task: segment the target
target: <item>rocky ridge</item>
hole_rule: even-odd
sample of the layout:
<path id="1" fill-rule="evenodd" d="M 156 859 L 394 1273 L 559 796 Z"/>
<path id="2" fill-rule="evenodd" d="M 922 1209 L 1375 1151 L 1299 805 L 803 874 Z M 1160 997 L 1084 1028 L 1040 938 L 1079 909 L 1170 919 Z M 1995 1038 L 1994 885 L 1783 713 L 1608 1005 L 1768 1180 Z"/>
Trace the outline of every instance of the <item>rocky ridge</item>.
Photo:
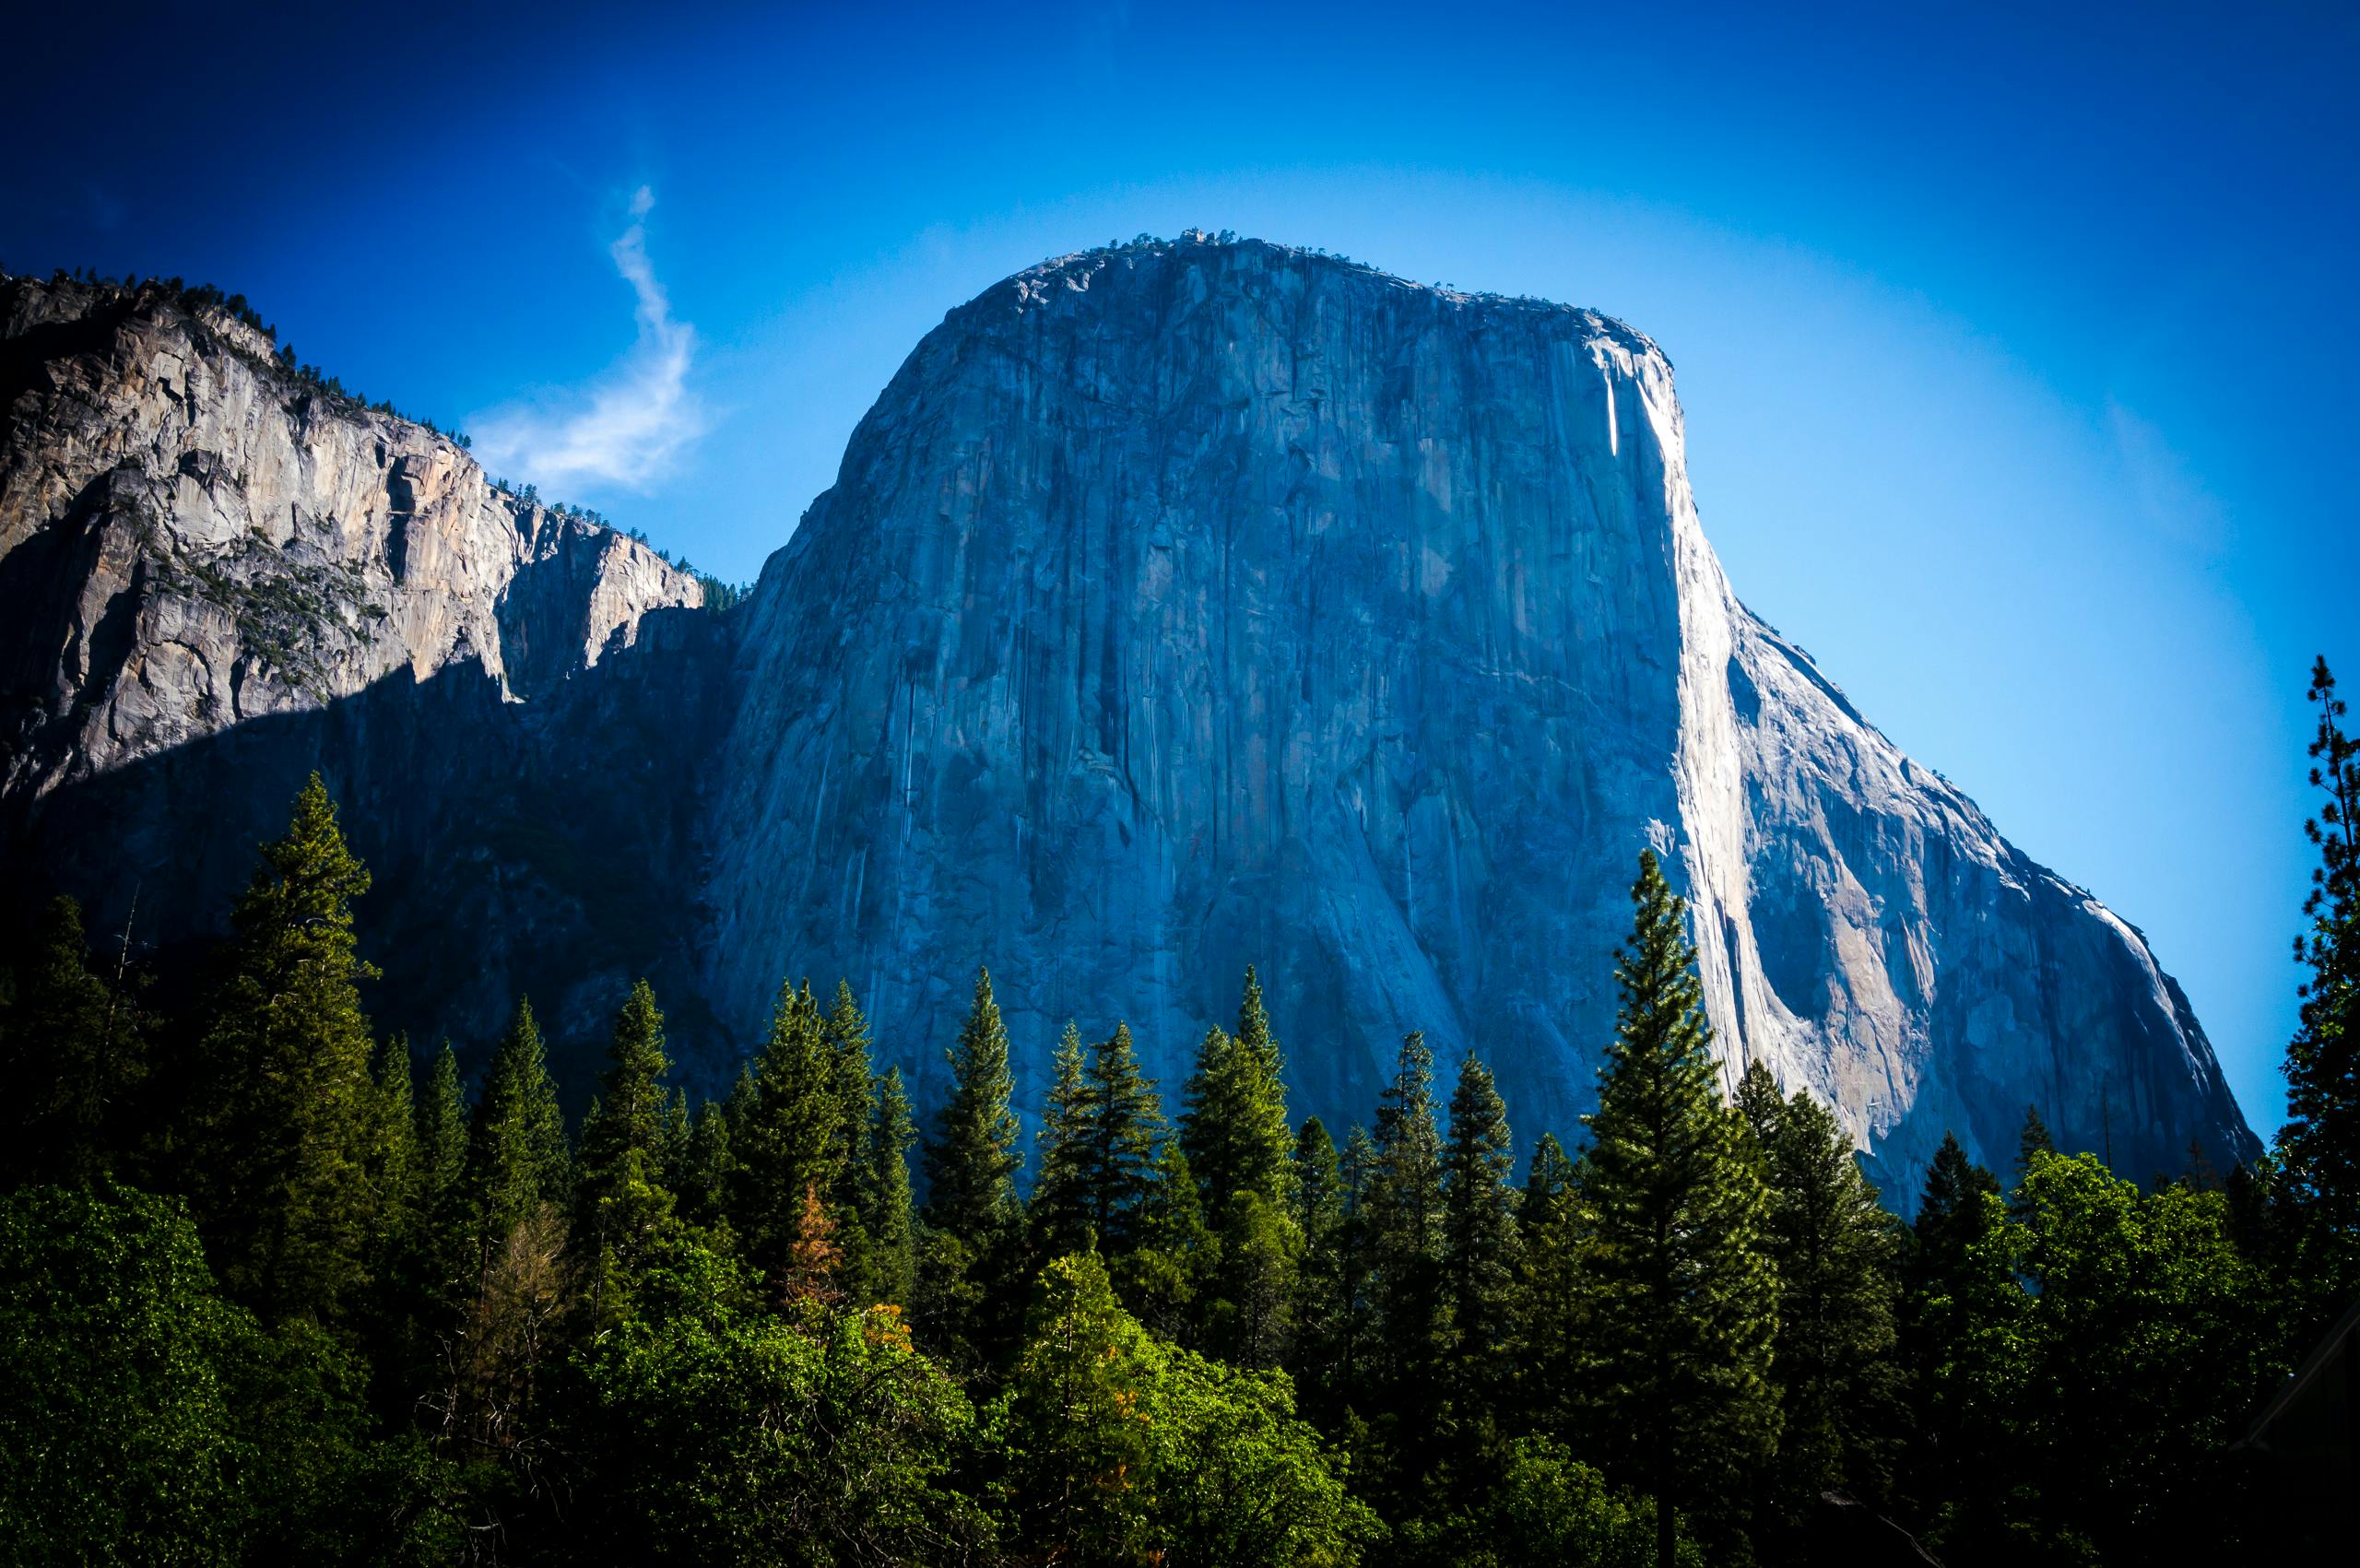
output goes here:
<path id="1" fill-rule="evenodd" d="M 596 735 L 548 743 L 588 696 L 566 688 L 638 643 L 654 617 L 695 611 L 702 586 L 638 540 L 497 487 L 454 440 L 317 385 L 280 360 L 268 337 L 227 308 L 171 289 L 10 277 L 0 287 L 0 842 L 32 881 L 69 886 L 121 918 L 133 888 L 146 889 L 153 932 L 168 945 L 216 917 L 302 771 L 325 766 L 384 866 L 400 894 L 428 901 L 457 892 L 452 864 L 502 860 L 460 817 L 508 821 L 541 780 L 593 760 Z M 494 976 L 475 1005 L 417 1022 L 480 1027 L 506 977 Z M 537 927 L 519 896 L 484 909 Z"/>

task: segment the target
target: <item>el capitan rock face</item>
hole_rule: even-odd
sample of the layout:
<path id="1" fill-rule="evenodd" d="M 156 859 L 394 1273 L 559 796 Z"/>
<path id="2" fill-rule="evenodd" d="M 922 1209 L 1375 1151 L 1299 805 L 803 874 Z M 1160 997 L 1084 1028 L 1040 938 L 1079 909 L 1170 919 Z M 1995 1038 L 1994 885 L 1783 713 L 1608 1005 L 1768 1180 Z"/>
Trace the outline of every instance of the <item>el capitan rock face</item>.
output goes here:
<path id="1" fill-rule="evenodd" d="M 1206 1022 L 1230 1018 L 1244 965 L 1260 965 L 1304 1114 L 1364 1119 L 1401 1031 L 1423 1027 L 1445 1065 L 1472 1048 L 1494 1064 L 1522 1137 L 1575 1133 L 1614 1015 L 1613 961 L 1637 848 L 1653 843 L 1693 904 L 1709 1008 L 1732 1066 L 1758 1057 L 1838 1106 L 1889 1182 L 1909 1181 L 1949 1126 L 2002 1161 L 2029 1102 L 2073 1145 L 2109 1143 L 2126 1173 L 2178 1169 L 2192 1136 L 2221 1161 L 2255 1149 L 2188 1006 L 2131 927 L 2005 843 L 1972 803 L 1877 735 L 1800 652 L 1740 606 L 1697 525 L 1669 364 L 1647 338 L 1590 311 L 1425 289 L 1306 252 L 1191 239 L 1067 257 L 997 285 L 926 336 L 854 435 L 839 478 L 726 619 L 660 607 L 692 601 L 609 534 L 532 523 L 490 494 L 471 463 L 398 421 L 339 415 L 294 443 L 334 450 L 342 484 L 313 484 L 278 560 L 325 528 L 399 631 L 391 653 L 329 625 L 308 642 L 327 685 L 272 765 L 322 757 L 398 819 L 382 847 L 420 864 L 388 903 L 435 895 L 456 866 L 482 865 L 492 886 L 454 919 L 541 919 L 534 942 L 420 967 L 426 1012 L 475 1018 L 530 966 L 592 1008 L 632 962 L 653 962 L 681 1034 L 718 1053 L 751 1043 L 782 973 L 852 981 L 887 1055 L 934 1086 L 975 964 L 990 964 L 1030 1091 L 1067 1017 L 1100 1032 L 1124 1017 L 1172 1091 Z M 132 517 L 219 553 L 214 513 L 284 496 L 269 463 L 187 464 L 234 442 L 136 442 L 142 489 L 61 479 L 59 392 L 24 393 L 14 376 L 0 489 L 0 611 L 64 631 L 7 637 L 7 813 L 57 822 L 176 747 L 231 750 L 249 710 L 143 674 L 178 643 L 166 596 L 139 599 L 130 659 L 100 654 Z M 235 428 L 222 392 L 117 353 L 69 447 L 99 449 L 172 385 Z M 163 839 L 254 770 L 230 760 L 184 790 L 123 796 L 124 834 Z M 588 815 L 600 847 L 664 887 L 620 902 L 568 855 L 516 845 Z M 66 863 L 88 878 L 123 867 L 95 824 Z M 587 796 L 514 800 L 514 777 L 575 779 Z M 392 543 L 416 538 L 434 565 L 412 590 Z M 396 926 L 431 946 L 423 914 L 395 910 Z M 676 922 L 654 960 L 641 926 Z"/>

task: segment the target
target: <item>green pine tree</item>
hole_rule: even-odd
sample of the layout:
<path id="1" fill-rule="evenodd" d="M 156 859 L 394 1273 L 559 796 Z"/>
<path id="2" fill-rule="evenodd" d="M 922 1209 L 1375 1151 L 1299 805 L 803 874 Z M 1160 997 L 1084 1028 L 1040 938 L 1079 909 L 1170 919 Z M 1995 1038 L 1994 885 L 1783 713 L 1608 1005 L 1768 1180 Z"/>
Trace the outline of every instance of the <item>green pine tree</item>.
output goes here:
<path id="1" fill-rule="evenodd" d="M 829 1156 L 833 1185 L 822 1195 L 832 1225 L 832 1241 L 839 1255 L 839 1285 L 853 1301 L 878 1300 L 877 1261 L 867 1228 L 866 1177 L 869 1133 L 876 1112 L 877 1083 L 871 1064 L 872 1043 L 867 1021 L 848 984 L 840 978 L 826 1020 L 839 1115 L 835 1143 Z"/>
<path id="2" fill-rule="evenodd" d="M 111 983 L 93 971 L 78 903 L 61 896 L 45 906 L 27 954 L 0 989 L 0 1188 L 36 1183 L 88 1185 L 109 1173 L 133 1138 L 134 1096 L 146 1076 L 145 1021 L 128 994 L 128 932 Z"/>
<path id="3" fill-rule="evenodd" d="M 1776 1278 L 1759 1243 L 1766 1196 L 1743 1142 L 1743 1122 L 1721 1105 L 1683 902 L 1670 890 L 1651 851 L 1643 851 L 1634 891 L 1634 928 L 1616 971 L 1622 998 L 1595 1112 L 1586 1119 L 1593 1141 L 1584 1162 L 1581 1198 L 1589 1228 L 1587 1280 L 1604 1453 L 1630 1456 L 1658 1506 L 1658 1562 L 1675 1562 L 1674 1508 L 1727 1522 L 1735 1480 L 1774 1445 L 1777 1409 L 1768 1371 L 1776 1322 Z"/>
<path id="4" fill-rule="evenodd" d="M 2059 1152 L 2050 1132 L 2035 1105 L 2027 1103 L 2024 1120 L 2020 1130 L 2018 1149 L 2013 1164 L 2015 1182 L 2010 1190 L 2008 1201 L 2011 1214 L 2021 1220 L 2028 1218 L 2033 1210 L 2023 1194 L 2023 1185 L 2036 1155 Z"/>
<path id="5" fill-rule="evenodd" d="M 1125 1306 L 1162 1338 L 1184 1343 L 1195 1336 L 1218 1256 L 1218 1243 L 1205 1219 L 1199 1184 L 1178 1138 L 1166 1138 L 1160 1147 L 1153 1191 L 1148 1202 L 1137 1246 L 1115 1261 L 1115 1279 Z"/>
<path id="6" fill-rule="evenodd" d="M 864 1221 L 874 1254 L 873 1290 L 878 1303 L 905 1308 L 914 1298 L 916 1261 L 916 1225 L 913 1204 L 907 1155 L 916 1140 L 911 1109 L 898 1067 L 891 1067 L 879 1080 L 876 1114 L 871 1124 L 865 1167 L 867 1201 Z"/>
<path id="7" fill-rule="evenodd" d="M 829 1243 L 842 1217 L 827 1206 L 840 1189 L 841 1161 L 846 1150 L 837 1045 L 808 984 L 785 984 L 781 989 L 766 1043 L 754 1070 L 752 1101 L 744 1116 L 731 1115 L 732 1220 L 753 1264 L 784 1288 L 803 1248 L 822 1239 L 816 1232 L 824 1227 Z M 833 1288 L 825 1282 L 806 1280 L 808 1287 Z"/>
<path id="8" fill-rule="evenodd" d="M 710 1228 L 721 1222 L 726 1213 L 730 1160 L 729 1114 L 725 1102 L 708 1101 L 697 1107 L 681 1162 L 672 1181 L 680 1216 L 690 1224 Z"/>
<path id="9" fill-rule="evenodd" d="M 428 1215 L 442 1213 L 458 1192 L 466 1160 L 468 1114 L 454 1051 L 447 1040 L 435 1057 L 424 1094 L 416 1101 L 417 1124 L 414 1136 L 420 1175 L 420 1204 Z"/>
<path id="10" fill-rule="evenodd" d="M 926 1144 L 926 1221 L 932 1229 L 975 1236 L 1001 1233 L 1020 1211 L 1013 1181 L 1023 1159 L 1018 1148 L 1020 1126 L 1011 1103 L 1014 1089 L 1008 1039 L 985 970 L 979 972 L 973 1007 L 949 1059 L 952 1074 L 952 1091 L 939 1115 L 937 1136 Z"/>
<path id="11" fill-rule="evenodd" d="M 666 1102 L 662 1126 L 659 1136 L 657 1168 L 662 1184 L 675 1194 L 676 1205 L 683 1184 L 690 1172 L 690 1152 L 694 1137 L 694 1113 L 685 1086 L 675 1086 Z"/>
<path id="12" fill-rule="evenodd" d="M 1899 1345 L 1912 1391 L 1913 1427 L 1902 1483 L 1922 1517 L 1982 1498 L 1990 1480 L 2003 1473 L 2005 1438 L 1977 1394 L 1990 1383 L 1976 1368 L 1988 1360 L 1992 1329 L 2005 1330 L 2022 1298 L 2014 1280 L 2015 1256 L 2000 1182 L 1991 1172 L 1971 1161 L 1954 1136 L 1946 1132 L 1923 1186 L 1907 1256 Z"/>
<path id="13" fill-rule="evenodd" d="M 2299 1332 L 2306 1340 L 2325 1326 L 2360 1290 L 2360 741 L 2344 729 L 2346 707 L 2324 657 L 2316 662 L 2307 696 L 2319 710 L 2307 782 L 2326 797 L 2304 829 L 2320 856 L 2302 909 L 2307 925 L 2295 941 L 2295 958 L 2304 969 L 2297 1029 L 2287 1048 L 2283 1067 L 2288 1087 L 2288 1116 L 2275 1142 L 2283 1188 L 2296 1208 L 2295 1271 L 2307 1321 Z"/>
<path id="14" fill-rule="evenodd" d="M 1298 1137 L 1295 1155 L 1296 1225 L 1304 1243 L 1292 1315 L 1295 1333 L 1287 1362 L 1308 1402 L 1316 1405 L 1334 1380 L 1338 1356 L 1345 1220 L 1345 1198 L 1339 1158 L 1331 1135 L 1317 1116 L 1307 1118 Z"/>
<path id="15" fill-rule="evenodd" d="M 923 1154 L 927 1191 L 925 1211 L 926 1244 L 921 1262 L 922 1325 L 954 1361 L 970 1364 L 993 1361 L 1012 1342 L 1021 1319 L 1022 1211 L 1014 1183 L 1022 1161 L 1008 1038 L 985 971 L 979 971 L 973 1004 L 950 1058 L 952 1087 Z"/>
<path id="16" fill-rule="evenodd" d="M 418 1116 L 413 1087 L 413 1065 L 407 1035 L 395 1034 L 379 1044 L 372 1073 L 373 1094 L 371 1138 L 364 1168 L 371 1190 L 372 1274 L 382 1279 L 419 1244 L 431 1210 L 418 1137 Z"/>
<path id="17" fill-rule="evenodd" d="M 410 1331 L 422 1333 L 427 1319 L 465 1272 L 474 1234 L 471 1197 L 466 1186 L 470 1119 L 454 1052 L 447 1039 L 433 1059 L 423 1091 L 415 1097 L 413 1141 L 417 1171 L 417 1222 L 412 1253 L 398 1279 Z"/>
<path id="18" fill-rule="evenodd" d="M 588 1295 L 594 1315 L 604 1323 L 617 1322 L 627 1308 L 640 1269 L 673 1220 L 674 1198 L 665 1181 L 668 1096 L 664 1080 L 670 1065 L 665 1050 L 664 1018 L 645 979 L 637 980 L 616 1016 L 598 1098 L 583 1126 L 571 1239 L 588 1272 Z"/>
<path id="19" fill-rule="evenodd" d="M 1517 1212 L 1520 1228 L 1535 1227 L 1554 1204 L 1574 1190 L 1575 1165 L 1553 1133 L 1544 1132 L 1537 1142 L 1523 1189 L 1518 1197 Z"/>
<path id="20" fill-rule="evenodd" d="M 1332 1308 L 1334 1329 L 1326 1401 L 1333 1409 L 1361 1411 L 1373 1408 L 1383 1364 L 1382 1326 L 1378 1295 L 1376 1208 L 1372 1200 L 1378 1171 L 1378 1151 L 1367 1129 L 1356 1125 L 1349 1130 L 1338 1161 L 1342 1214 L 1337 1233 L 1337 1288 Z"/>
<path id="21" fill-rule="evenodd" d="M 1828 1490 L 1881 1502 L 1888 1495 L 1900 1379 L 1896 1356 L 1895 1305 L 1901 1231 L 1859 1168 L 1852 1141 L 1831 1112 L 1800 1090 L 1784 1105 L 1759 1153 L 1772 1199 L 1763 1236 L 1779 1279 L 1778 1326 L 1771 1362 L 1782 1414 L 1779 1447 L 1773 1469 L 1774 1503 L 1790 1527 L 1800 1526 Z M 1766 1068 L 1756 1062 L 1746 1077 L 1770 1082 Z"/>
<path id="22" fill-rule="evenodd" d="M 1078 1029 L 1069 1020 L 1052 1060 L 1052 1079 L 1044 1102 L 1042 1126 L 1035 1132 L 1039 1174 L 1025 1208 L 1034 1258 L 1042 1263 L 1097 1246 L 1091 1211 L 1088 1160 L 1091 1138 L 1089 1092 L 1085 1080 L 1085 1055 Z"/>
<path id="23" fill-rule="evenodd" d="M 1112 1036 L 1092 1047 L 1085 1071 L 1086 1134 L 1082 1163 L 1087 1221 L 1105 1255 L 1117 1257 L 1138 1245 L 1144 1224 L 1143 1210 L 1154 1188 L 1157 1155 L 1165 1125 L 1158 1092 L 1140 1067 L 1127 1024 L 1118 1023 Z"/>
<path id="24" fill-rule="evenodd" d="M 544 1206 L 561 1202 L 571 1188 L 571 1163 L 563 1120 L 547 1063 L 547 1047 L 527 998 L 520 996 L 510 1025 L 494 1049 L 471 1120 L 462 1189 L 468 1198 L 470 1241 L 477 1251 L 497 1246 L 515 1227 L 537 1216 Z"/>
<path id="25" fill-rule="evenodd" d="M 366 1170 L 376 1127 L 372 1036 L 357 987 L 378 972 L 359 958 L 350 905 L 370 888 L 369 873 L 347 847 L 322 778 L 314 772 L 296 799 L 287 834 L 262 848 L 259 867 L 231 912 L 232 935 L 201 1044 L 182 1168 L 190 1174 L 192 1206 L 224 1290 L 270 1320 L 333 1321 L 363 1277 L 373 1199 Z"/>
<path id="26" fill-rule="evenodd" d="M 1592 1228 L 1581 1199 L 1585 1173 L 1552 1135 L 1544 1133 L 1537 1145 L 1516 1215 L 1522 1244 L 1514 1305 L 1517 1367 L 1516 1405 L 1527 1417 L 1544 1429 L 1574 1432 L 1586 1426 L 1592 1356 L 1589 1273 Z"/>
<path id="27" fill-rule="evenodd" d="M 1395 1422 L 1398 1451 L 1409 1476 L 1421 1475 L 1437 1432 L 1435 1421 L 1445 1393 L 1442 1364 L 1446 1348 L 1443 1269 L 1446 1248 L 1443 1146 L 1432 1079 L 1432 1056 L 1422 1033 L 1412 1032 L 1404 1040 L 1393 1077 L 1381 1091 L 1374 1132 L 1374 1163 L 1360 1208 L 1366 1226 L 1370 1276 L 1376 1322 L 1375 1372 L 1380 1413 Z"/>
<path id="28" fill-rule="evenodd" d="M 1443 1281 L 1446 1361 L 1451 1374 L 1451 1398 L 1463 1409 L 1485 1411 L 1498 1399 L 1511 1369 L 1507 1358 L 1511 1300 L 1519 1261 L 1513 1150 L 1505 1108 L 1488 1069 L 1471 1053 L 1463 1061 L 1450 1103 L 1450 1131 L 1444 1156 Z"/>

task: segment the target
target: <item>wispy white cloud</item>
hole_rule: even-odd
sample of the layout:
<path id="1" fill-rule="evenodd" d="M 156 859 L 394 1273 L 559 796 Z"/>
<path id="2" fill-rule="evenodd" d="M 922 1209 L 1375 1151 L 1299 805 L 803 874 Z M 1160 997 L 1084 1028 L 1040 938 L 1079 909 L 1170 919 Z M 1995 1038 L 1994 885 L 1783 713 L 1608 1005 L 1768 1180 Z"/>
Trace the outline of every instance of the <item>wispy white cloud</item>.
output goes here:
<path id="1" fill-rule="evenodd" d="M 698 342 L 692 325 L 673 318 L 669 300 L 647 255 L 644 219 L 654 206 L 653 190 L 642 185 L 628 204 L 631 224 L 608 248 L 617 270 L 636 294 L 637 339 L 631 350 L 604 374 L 585 386 L 560 391 L 492 411 L 470 422 L 477 453 L 492 471 L 551 487 L 588 481 L 641 489 L 666 470 L 680 451 L 704 430 L 702 410 L 687 385 Z"/>

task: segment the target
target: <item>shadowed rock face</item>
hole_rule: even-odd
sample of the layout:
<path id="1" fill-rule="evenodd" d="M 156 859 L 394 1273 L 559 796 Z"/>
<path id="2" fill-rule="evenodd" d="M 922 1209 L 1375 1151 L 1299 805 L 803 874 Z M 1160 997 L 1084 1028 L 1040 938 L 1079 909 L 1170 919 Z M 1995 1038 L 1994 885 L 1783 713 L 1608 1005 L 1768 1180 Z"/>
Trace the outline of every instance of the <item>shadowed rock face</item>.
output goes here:
<path id="1" fill-rule="evenodd" d="M 976 964 L 991 965 L 1032 1099 L 1065 1019 L 1102 1032 L 1122 1017 L 1173 1091 L 1206 1023 L 1230 1018 L 1244 966 L 1261 967 L 1303 1112 L 1363 1120 L 1403 1030 L 1493 1062 L 1523 1137 L 1576 1133 L 1614 1018 L 1613 961 L 1638 848 L 1652 843 L 1693 904 L 1708 1004 L 1731 1068 L 1756 1057 L 1836 1105 L 1891 1188 L 1913 1181 L 1947 1126 L 2002 1163 L 2029 1102 L 2071 1146 L 2108 1147 L 2126 1173 L 2180 1169 L 2191 1137 L 2222 1163 L 2255 1150 L 2195 1020 L 2135 930 L 2003 842 L 1971 803 L 1871 730 L 1806 656 L 1739 605 L 1697 526 L 1669 364 L 1646 337 L 1589 311 L 1423 289 L 1305 252 L 1187 239 L 1054 261 L 993 288 L 927 336 L 855 434 L 839 479 L 726 620 L 691 611 L 696 586 L 628 539 L 509 499 L 439 437 L 297 386 L 235 321 L 72 285 L 0 284 L 0 833 L 16 861 L 88 894 L 158 878 L 168 934 L 213 918 L 307 767 L 324 764 L 381 879 L 364 916 L 384 937 L 400 1022 L 487 1038 L 509 991 L 528 987 L 594 1056 L 603 1009 L 633 973 L 654 973 L 682 1046 L 714 1068 L 756 1037 L 781 974 L 849 978 L 876 1020 L 880 1052 L 934 1091 Z"/>
<path id="2" fill-rule="evenodd" d="M 902 1058 L 935 1079 L 974 965 L 989 963 L 1036 1091 L 1061 1021 L 1129 1022 L 1169 1085 L 1207 1021 L 1228 1016 L 1245 963 L 1261 966 L 1304 1107 L 1340 1123 L 1365 1118 L 1399 1032 L 1423 1027 L 1445 1064 L 1471 1048 L 1493 1063 L 1521 1130 L 1574 1130 L 1614 1023 L 1613 961 L 1639 846 L 1656 845 L 1693 902 L 1710 1010 L 1732 1068 L 1756 1057 L 1835 1104 L 1891 1182 L 1910 1181 L 1950 1126 L 2000 1160 L 2031 1102 L 2074 1144 L 2110 1147 L 2125 1171 L 2180 1170 L 2191 1135 L 2218 1161 L 2254 1149 L 2196 1020 L 2132 928 L 2006 844 L 1970 802 L 1871 730 L 1807 658 L 1740 606 L 1697 525 L 1669 363 L 1646 337 L 1589 311 L 1429 289 L 1299 251 L 1186 242 L 1068 257 L 1009 279 L 957 311 L 918 348 L 855 435 L 839 478 L 763 575 L 738 643 L 738 704 L 715 791 L 711 991 L 745 1021 L 778 973 L 848 974 Z"/>
<path id="3" fill-rule="evenodd" d="M 310 769 L 324 770 L 379 885 L 361 914 L 389 969 L 379 1016 L 412 1028 L 488 1035 L 521 985 L 589 1030 L 636 966 L 665 967 L 659 944 L 625 938 L 646 904 L 667 908 L 676 947 L 694 923 L 687 897 L 661 898 L 688 849 L 694 790 L 667 778 L 678 749 L 643 731 L 648 716 L 693 746 L 702 685 L 688 666 L 719 666 L 698 583 L 632 539 L 502 491 L 447 438 L 303 383 L 277 360 L 267 339 L 219 308 L 191 312 L 171 290 L 0 278 L 0 842 L 14 902 L 55 888 L 83 896 L 100 927 L 115 928 L 140 898 L 136 935 L 169 949 L 216 925 Z"/>

